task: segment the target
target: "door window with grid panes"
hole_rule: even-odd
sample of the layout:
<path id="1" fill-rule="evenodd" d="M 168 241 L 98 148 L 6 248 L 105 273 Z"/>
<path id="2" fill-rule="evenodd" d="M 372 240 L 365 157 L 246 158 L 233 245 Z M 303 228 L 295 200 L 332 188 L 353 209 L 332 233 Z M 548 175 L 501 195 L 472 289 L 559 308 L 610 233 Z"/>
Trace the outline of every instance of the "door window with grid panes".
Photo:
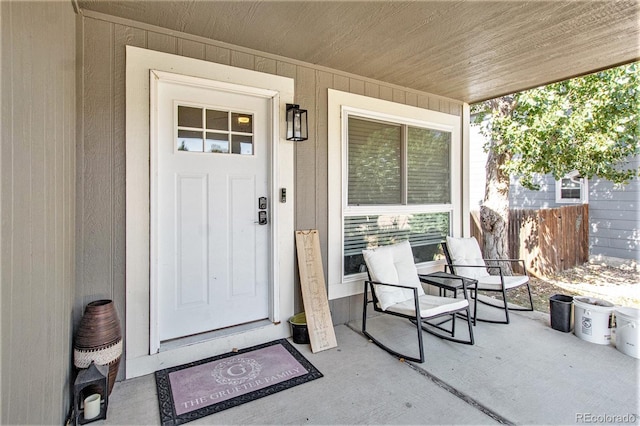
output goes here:
<path id="1" fill-rule="evenodd" d="M 186 105 L 177 105 L 177 126 L 176 147 L 178 151 L 190 152 L 253 155 L 254 151 L 253 140 L 253 118 L 252 114 L 230 111 L 212 109 Z"/>

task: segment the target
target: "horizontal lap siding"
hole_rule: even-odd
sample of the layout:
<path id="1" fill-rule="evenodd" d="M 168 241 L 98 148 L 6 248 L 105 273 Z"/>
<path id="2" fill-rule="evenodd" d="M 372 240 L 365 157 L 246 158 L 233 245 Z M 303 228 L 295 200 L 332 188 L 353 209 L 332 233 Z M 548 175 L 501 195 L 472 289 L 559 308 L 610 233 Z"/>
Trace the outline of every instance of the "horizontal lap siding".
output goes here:
<path id="1" fill-rule="evenodd" d="M 0 2 L 2 54 L 2 109 L 1 198 L 2 208 L 1 249 L 2 263 L 1 282 L 2 350 L 1 355 L 0 424 L 64 424 L 70 405 L 71 379 L 72 304 L 75 278 L 75 178 L 76 172 L 75 155 L 76 125 L 75 16 L 70 2 Z"/>
<path id="2" fill-rule="evenodd" d="M 125 98 L 125 44 L 288 77 L 295 79 L 295 102 L 309 111 L 309 140 L 295 144 L 295 229 L 319 229 L 325 275 L 327 271 L 328 190 L 327 185 L 328 168 L 341 166 L 328 163 L 327 108 L 327 88 L 335 89 L 385 99 L 458 115 L 462 114 L 462 104 L 438 97 L 403 89 L 277 57 L 181 34 L 100 15 L 100 17 L 82 17 L 82 58 L 85 71 L 81 76 L 82 106 L 79 119 L 84 123 L 78 143 L 78 281 L 78 289 L 75 300 L 77 324 L 81 315 L 79 311 L 89 301 L 104 297 L 114 299 L 124 329 L 125 293 L 124 271 L 125 265 L 125 176 L 124 165 L 125 145 L 124 122 Z M 359 297 L 351 300 L 331 301 L 333 321 L 338 324 L 359 317 Z M 298 310 L 302 307 L 299 288 L 295 303 Z"/>
<path id="3" fill-rule="evenodd" d="M 590 228 L 590 246 L 591 254 L 640 261 L 640 180 L 636 178 L 625 185 L 615 185 L 610 182 L 602 180 L 593 180 L 589 182 Z M 636 168 L 640 167 L 640 158 L 638 158 L 629 165 Z"/>
<path id="4" fill-rule="evenodd" d="M 589 185 L 590 223 L 590 254 L 640 261 L 640 179 L 636 177 L 627 184 L 623 185 L 616 185 L 608 181 L 598 179 L 590 180 Z M 625 167 L 640 169 L 640 156 L 636 156 Z"/>

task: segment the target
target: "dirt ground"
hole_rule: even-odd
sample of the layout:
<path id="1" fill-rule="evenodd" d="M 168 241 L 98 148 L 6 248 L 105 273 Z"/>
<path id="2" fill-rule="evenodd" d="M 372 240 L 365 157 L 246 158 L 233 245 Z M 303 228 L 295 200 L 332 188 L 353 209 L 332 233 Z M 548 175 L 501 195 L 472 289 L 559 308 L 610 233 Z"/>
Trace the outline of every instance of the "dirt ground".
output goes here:
<path id="1" fill-rule="evenodd" d="M 549 277 L 539 278 L 531 277 L 531 290 L 535 310 L 543 312 L 549 312 L 549 298 L 555 294 L 562 294 L 576 296 L 587 296 L 605 300 L 619 306 L 627 306 L 640 308 L 640 272 L 633 268 L 628 266 L 615 267 L 597 263 L 588 263 L 581 266 L 566 270 Z M 528 296 L 525 287 L 509 291 L 508 296 L 510 300 L 520 305 L 528 306 Z"/>

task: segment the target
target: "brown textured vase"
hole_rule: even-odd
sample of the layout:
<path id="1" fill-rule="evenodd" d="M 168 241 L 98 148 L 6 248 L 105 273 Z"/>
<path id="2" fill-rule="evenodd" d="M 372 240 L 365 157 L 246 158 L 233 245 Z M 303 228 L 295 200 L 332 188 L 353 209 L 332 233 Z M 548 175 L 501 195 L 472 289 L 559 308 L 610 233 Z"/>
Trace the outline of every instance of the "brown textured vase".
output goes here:
<path id="1" fill-rule="evenodd" d="M 74 365 L 79 368 L 87 368 L 91 361 L 99 365 L 109 365 L 108 386 L 108 392 L 111 393 L 118 372 L 122 351 L 122 337 L 119 319 L 113 301 L 109 300 L 100 300 L 89 303 L 86 307 L 85 311 L 75 335 L 74 350 Z"/>

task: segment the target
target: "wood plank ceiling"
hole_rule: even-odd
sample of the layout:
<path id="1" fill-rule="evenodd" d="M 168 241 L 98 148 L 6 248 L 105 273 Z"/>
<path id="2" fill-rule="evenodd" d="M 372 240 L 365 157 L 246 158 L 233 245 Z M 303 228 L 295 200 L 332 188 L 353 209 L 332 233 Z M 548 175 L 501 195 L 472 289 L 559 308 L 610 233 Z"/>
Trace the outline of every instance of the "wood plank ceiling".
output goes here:
<path id="1" fill-rule="evenodd" d="M 640 59 L 640 3 L 636 1 L 462 1 L 458 0 L 405 2 L 391 1 L 138 1 L 79 0 L 80 8 L 108 14 L 286 57 L 472 103 Z"/>

